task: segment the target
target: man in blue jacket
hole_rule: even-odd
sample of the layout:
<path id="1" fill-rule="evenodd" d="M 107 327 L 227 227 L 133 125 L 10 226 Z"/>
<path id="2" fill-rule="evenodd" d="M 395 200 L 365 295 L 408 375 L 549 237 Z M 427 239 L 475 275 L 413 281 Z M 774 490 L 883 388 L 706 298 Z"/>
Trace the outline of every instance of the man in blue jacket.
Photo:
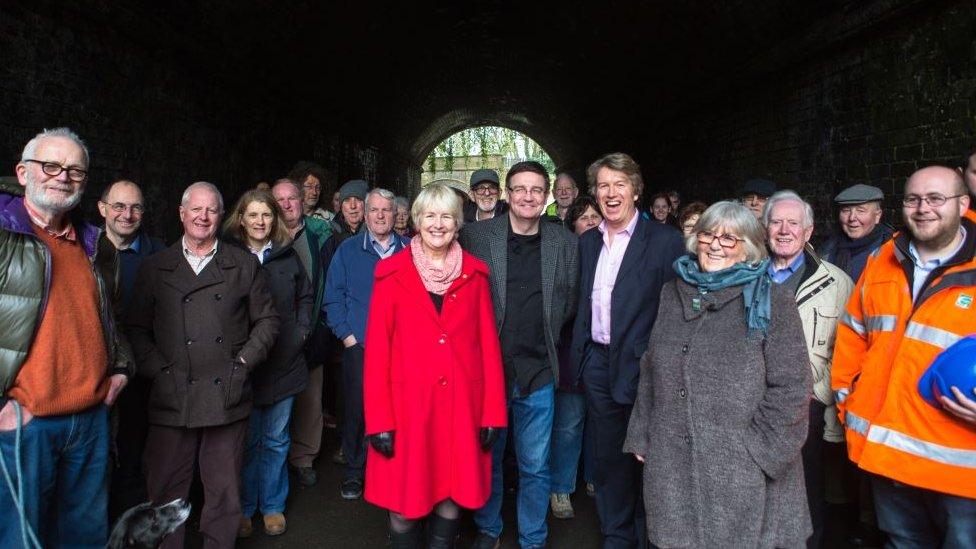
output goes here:
<path id="1" fill-rule="evenodd" d="M 639 361 L 647 347 L 650 332 L 657 314 L 662 285 L 675 276 L 672 262 L 685 252 L 680 231 L 665 224 L 654 223 L 639 214 L 636 204 L 644 188 L 638 164 L 626 154 L 613 152 L 595 161 L 587 170 L 591 193 L 597 198 L 604 220 L 599 226 L 584 233 L 579 239 L 580 291 L 571 347 L 571 363 L 578 366 L 587 401 L 587 416 L 592 418 L 596 493 L 596 504 L 606 549 L 643 547 L 645 536 L 638 464 L 631 456 L 623 453 L 622 448 L 638 386 Z"/>
<path id="2" fill-rule="evenodd" d="M 326 283 L 325 311 L 328 325 L 344 347 L 342 361 L 342 389 L 344 397 L 342 448 L 347 464 L 340 490 L 342 499 L 353 500 L 362 497 L 366 452 L 363 395 L 363 368 L 366 322 L 373 285 L 375 265 L 381 260 L 403 249 L 410 242 L 392 231 L 395 211 L 394 194 L 386 189 L 376 188 L 366 195 L 365 231 L 348 238 L 340 244 L 329 265 Z"/>

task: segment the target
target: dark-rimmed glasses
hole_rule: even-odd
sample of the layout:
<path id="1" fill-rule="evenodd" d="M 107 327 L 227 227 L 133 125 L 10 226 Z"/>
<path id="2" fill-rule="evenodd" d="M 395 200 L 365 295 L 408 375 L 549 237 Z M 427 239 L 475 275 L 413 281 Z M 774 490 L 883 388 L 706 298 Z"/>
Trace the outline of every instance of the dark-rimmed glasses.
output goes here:
<path id="1" fill-rule="evenodd" d="M 706 231 L 701 231 L 696 234 L 699 243 L 706 245 L 710 245 L 717 238 L 720 246 L 724 248 L 734 248 L 738 242 L 746 240 L 731 234 L 714 235 L 713 233 Z"/>
<path id="2" fill-rule="evenodd" d="M 37 160 L 35 159 L 24 159 L 23 162 L 34 162 L 40 164 L 42 172 L 49 176 L 54 177 L 58 176 L 63 172 L 67 172 L 68 179 L 74 182 L 83 182 L 87 177 L 87 171 L 79 168 L 63 166 L 55 162 Z"/>
<path id="3" fill-rule="evenodd" d="M 127 208 L 131 210 L 132 214 L 137 215 L 142 215 L 145 211 L 145 207 L 140 204 L 131 204 L 131 205 L 120 202 L 111 203 L 101 202 L 107 205 L 111 210 L 117 213 L 123 213 Z"/>

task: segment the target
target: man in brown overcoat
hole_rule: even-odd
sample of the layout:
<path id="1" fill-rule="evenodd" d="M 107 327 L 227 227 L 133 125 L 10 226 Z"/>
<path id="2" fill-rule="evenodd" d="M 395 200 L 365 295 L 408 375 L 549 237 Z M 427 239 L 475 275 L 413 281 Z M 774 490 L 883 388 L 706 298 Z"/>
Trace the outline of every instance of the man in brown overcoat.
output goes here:
<path id="1" fill-rule="evenodd" d="M 145 453 L 148 496 L 157 504 L 188 496 L 195 463 L 198 459 L 205 498 L 200 523 L 205 548 L 233 548 L 240 514 L 239 481 L 248 416 L 251 410 L 250 372 L 264 361 L 277 335 L 279 322 L 264 275 L 256 259 L 245 251 L 218 242 L 216 234 L 223 211 L 222 197 L 214 185 L 200 181 L 189 186 L 184 193 L 179 211 L 185 234 L 177 243 L 146 260 L 139 270 L 126 324 L 136 356 L 138 373 L 152 381 L 148 410 L 150 426 Z M 184 532 L 182 527 L 164 540 L 163 548 L 182 548 Z"/>

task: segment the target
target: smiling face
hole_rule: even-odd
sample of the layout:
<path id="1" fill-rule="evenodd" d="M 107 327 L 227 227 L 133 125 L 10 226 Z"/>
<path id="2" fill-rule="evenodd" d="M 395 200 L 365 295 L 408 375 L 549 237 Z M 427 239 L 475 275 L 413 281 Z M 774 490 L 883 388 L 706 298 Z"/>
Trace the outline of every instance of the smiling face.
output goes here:
<path id="1" fill-rule="evenodd" d="M 452 213 L 448 211 L 430 210 L 422 213 L 420 217 L 420 223 L 417 229 L 423 246 L 428 250 L 441 252 L 447 250 L 456 237 L 457 231 L 457 221 Z"/>
<path id="2" fill-rule="evenodd" d="M 490 182 L 483 181 L 474 186 L 471 191 L 472 196 L 478 208 L 481 212 L 488 213 L 493 212 L 499 199 L 500 193 L 499 187 Z"/>
<path id="3" fill-rule="evenodd" d="M 862 204 L 846 205 L 839 210 L 839 222 L 844 233 L 851 239 L 857 239 L 869 235 L 874 229 L 880 221 L 882 211 L 878 202 L 870 202 Z"/>
<path id="4" fill-rule="evenodd" d="M 86 180 L 73 181 L 69 178 L 67 168 L 55 176 L 48 175 L 42 169 L 42 163 L 52 163 L 68 168 L 88 170 L 83 149 L 70 138 L 58 136 L 43 138 L 37 145 L 31 162 L 22 162 L 17 164 L 16 171 L 20 184 L 25 187 L 25 199 L 36 210 L 54 215 L 59 215 L 71 210 L 79 204 Z"/>
<path id="5" fill-rule="evenodd" d="M 256 243 L 264 244 L 269 240 L 274 222 L 274 213 L 268 205 L 259 201 L 252 201 L 247 206 L 241 216 L 240 222 L 248 239 Z"/>
<path id="6" fill-rule="evenodd" d="M 300 224 L 303 214 L 303 204 L 300 191 L 295 185 L 289 182 L 280 182 L 273 187 L 272 193 L 276 201 L 282 212 L 282 218 L 285 224 L 289 229 L 293 229 Z"/>
<path id="7" fill-rule="evenodd" d="M 618 230 L 626 227 L 636 213 L 636 201 L 639 197 L 636 193 L 634 185 L 627 175 L 623 172 L 606 167 L 601 167 L 597 173 L 595 185 L 596 198 L 604 218 L 611 229 Z"/>
<path id="8" fill-rule="evenodd" d="M 717 272 L 731 267 L 737 263 L 745 261 L 747 254 L 744 244 L 740 237 L 732 233 L 724 227 L 716 227 L 706 231 L 714 237 L 709 244 L 703 243 L 700 236 L 697 245 L 697 252 L 698 262 L 702 270 L 706 272 Z M 735 238 L 735 245 L 731 247 L 722 246 L 723 235 L 728 242 Z"/>
<path id="9" fill-rule="evenodd" d="M 100 213 L 105 220 L 105 231 L 116 238 L 121 241 L 129 241 L 138 230 L 143 218 L 144 203 L 142 194 L 138 186 L 129 182 L 123 181 L 113 184 L 106 196 L 104 201 L 99 201 L 97 206 Z M 122 211 L 116 211 L 114 206 L 123 206 Z"/>
<path id="10" fill-rule="evenodd" d="M 652 216 L 655 220 L 661 223 L 665 223 L 670 212 L 670 206 L 667 199 L 664 197 L 659 197 L 654 200 L 651 209 Z"/>
<path id="11" fill-rule="evenodd" d="M 933 167 L 920 170 L 911 176 L 905 186 L 905 196 L 928 197 L 939 195 L 948 199 L 940 206 L 934 206 L 925 200 L 921 200 L 917 207 L 903 206 L 904 220 L 912 235 L 913 241 L 919 246 L 933 252 L 941 251 L 950 245 L 959 233 L 961 219 L 969 205 L 969 196 L 955 196 L 965 193 L 964 184 L 959 183 L 957 175 L 947 168 Z"/>
<path id="12" fill-rule="evenodd" d="M 364 215 L 364 201 L 357 197 L 350 196 L 343 200 L 340 207 L 343 217 L 350 226 L 356 228 L 362 223 Z"/>
<path id="13" fill-rule="evenodd" d="M 575 234 L 580 235 L 584 232 L 598 225 L 603 219 L 599 212 L 595 210 L 592 206 L 587 206 L 586 210 L 578 217 L 574 223 L 574 230 Z"/>
<path id="14" fill-rule="evenodd" d="M 185 234 L 188 238 L 203 242 L 211 241 L 215 237 L 221 214 L 219 200 L 216 194 L 207 188 L 195 187 L 190 192 L 185 205 L 180 205 L 179 214 Z"/>
<path id="15" fill-rule="evenodd" d="M 682 231 L 685 236 L 690 236 L 694 232 L 695 226 L 697 222 L 700 217 L 697 213 L 688 217 L 683 223 L 681 227 Z"/>
<path id="16" fill-rule="evenodd" d="M 514 218 L 524 221 L 532 221 L 540 218 L 545 206 L 547 194 L 547 184 L 545 179 L 542 175 L 532 172 L 524 171 L 511 176 L 508 182 L 508 190 L 510 213 Z"/>
<path id="17" fill-rule="evenodd" d="M 376 238 L 382 240 L 392 231 L 395 205 L 393 201 L 382 197 L 378 194 L 374 193 L 367 196 L 365 221 L 368 229 Z"/>
<path id="18" fill-rule="evenodd" d="M 394 222 L 394 228 L 398 230 L 404 230 L 408 228 L 409 216 L 409 208 L 401 205 L 397 205 L 396 212 Z"/>
<path id="19" fill-rule="evenodd" d="M 572 178 L 566 175 L 561 175 L 556 178 L 553 187 L 553 196 L 558 207 L 561 208 L 568 208 L 578 195 L 578 190 Z"/>
<path id="20" fill-rule="evenodd" d="M 805 220 L 804 208 L 802 204 L 793 200 L 783 200 L 774 203 L 769 213 L 769 221 L 767 227 L 767 241 L 773 257 L 784 262 L 791 262 L 802 253 L 805 245 L 812 235 L 813 229 L 812 225 L 804 227 Z"/>

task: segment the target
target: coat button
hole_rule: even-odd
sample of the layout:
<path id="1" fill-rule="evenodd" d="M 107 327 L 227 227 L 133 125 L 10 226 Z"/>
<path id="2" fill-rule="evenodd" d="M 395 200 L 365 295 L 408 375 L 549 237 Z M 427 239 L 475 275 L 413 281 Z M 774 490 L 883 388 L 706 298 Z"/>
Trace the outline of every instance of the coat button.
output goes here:
<path id="1" fill-rule="evenodd" d="M 457 298 L 456 294 L 451 294 L 450 299 L 452 300 L 456 300 Z"/>
<path id="2" fill-rule="evenodd" d="M 689 346 L 687 344 L 682 347 L 682 352 L 683 354 L 687 354 L 689 350 Z"/>
<path id="3" fill-rule="evenodd" d="M 222 343 L 223 339 L 223 338 L 219 336 L 215 338 L 215 342 L 218 343 Z"/>
<path id="4" fill-rule="evenodd" d="M 463 274 L 462 273 L 461 278 L 464 279 L 468 278 L 468 275 L 467 274 Z"/>
<path id="5" fill-rule="evenodd" d="M 219 378 L 215 378 L 214 380 L 214 384 L 216 385 L 220 385 L 221 383 L 221 379 Z"/>
<path id="6" fill-rule="evenodd" d="M 438 380 L 439 385 L 444 386 L 448 385 L 447 384 L 447 380 L 445 377 L 441 376 Z"/>
<path id="7" fill-rule="evenodd" d="M 190 303 L 192 300 L 192 298 L 188 296 L 183 299 L 184 304 L 185 303 Z"/>
<path id="8" fill-rule="evenodd" d="M 192 378 L 191 377 L 188 381 L 188 383 L 192 385 L 196 383 L 196 379 Z"/>
<path id="9" fill-rule="evenodd" d="M 691 445 L 692 441 L 692 439 L 690 436 L 686 436 L 685 435 L 684 440 L 686 443 L 686 444 Z"/>
<path id="10" fill-rule="evenodd" d="M 221 294 L 215 294 L 214 299 L 219 301 L 219 300 L 223 299 L 222 298 Z"/>
<path id="11" fill-rule="evenodd" d="M 447 341 L 443 338 L 440 338 L 438 341 L 439 344 L 443 344 Z"/>
<path id="12" fill-rule="evenodd" d="M 685 389 L 683 388 L 681 388 L 678 392 L 678 393 L 681 398 L 685 398 L 687 394 Z"/>
<path id="13" fill-rule="evenodd" d="M 193 343 L 193 340 L 191 339 L 187 339 L 186 342 L 187 347 Z"/>

